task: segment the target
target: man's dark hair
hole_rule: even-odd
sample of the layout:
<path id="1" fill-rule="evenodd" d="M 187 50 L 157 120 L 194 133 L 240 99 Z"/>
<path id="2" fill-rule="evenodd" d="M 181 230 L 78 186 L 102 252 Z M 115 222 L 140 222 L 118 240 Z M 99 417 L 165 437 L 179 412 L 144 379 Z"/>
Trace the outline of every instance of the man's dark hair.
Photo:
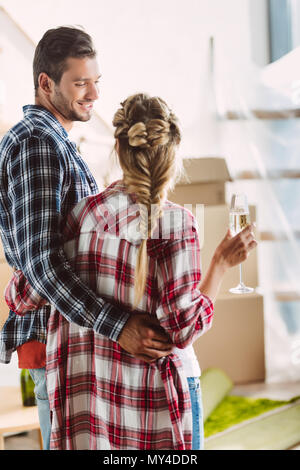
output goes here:
<path id="1" fill-rule="evenodd" d="M 66 60 L 69 58 L 73 58 L 96 57 L 96 52 L 91 37 L 82 29 L 64 26 L 48 30 L 41 39 L 36 48 L 33 63 L 33 71 L 35 94 L 37 94 L 38 86 L 39 88 L 38 80 L 40 73 L 44 72 L 57 84 L 58 84 L 66 68 Z"/>

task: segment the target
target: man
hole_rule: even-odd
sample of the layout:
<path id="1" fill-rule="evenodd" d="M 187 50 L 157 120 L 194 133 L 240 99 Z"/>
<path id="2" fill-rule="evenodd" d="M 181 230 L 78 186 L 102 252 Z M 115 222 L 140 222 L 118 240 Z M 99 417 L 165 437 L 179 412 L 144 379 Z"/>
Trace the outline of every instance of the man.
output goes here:
<path id="1" fill-rule="evenodd" d="M 93 105 L 99 96 L 99 71 L 94 47 L 89 35 L 79 28 L 61 27 L 46 32 L 36 48 L 33 65 L 35 93 L 35 105 L 24 106 L 24 118 L 6 134 L 0 145 L 0 220 L 1 236 L 8 265 L 19 268 L 37 292 L 46 299 L 69 321 L 84 327 L 92 328 L 97 332 L 119 343 L 126 351 L 149 362 L 170 354 L 172 349 L 168 336 L 148 315 L 131 315 L 97 297 L 80 279 L 71 268 L 62 248 L 61 221 L 79 200 L 98 191 L 96 182 L 68 136 L 74 121 L 87 121 L 92 117 Z M 50 308 L 46 306 L 20 317 L 11 311 L 1 333 L 0 352 L 0 362 L 8 363 L 14 350 L 18 350 L 19 368 L 29 368 L 34 381 L 41 428 L 45 449 L 49 449 L 50 429 L 50 416 L 45 377 L 45 351 L 47 320 Z"/>

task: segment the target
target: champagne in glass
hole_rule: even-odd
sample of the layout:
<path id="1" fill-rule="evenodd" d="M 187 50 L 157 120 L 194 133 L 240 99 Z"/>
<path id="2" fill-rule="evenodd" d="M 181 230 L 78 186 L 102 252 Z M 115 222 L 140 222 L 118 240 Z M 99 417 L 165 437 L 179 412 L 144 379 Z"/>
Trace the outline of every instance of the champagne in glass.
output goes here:
<path id="1" fill-rule="evenodd" d="M 246 195 L 242 193 L 238 194 L 233 194 L 232 196 L 230 210 L 230 230 L 232 235 L 235 236 L 247 226 L 250 222 L 249 210 Z M 239 265 L 240 275 L 240 280 L 239 284 L 235 287 L 228 290 L 232 293 L 237 294 L 241 294 L 253 292 L 253 288 L 245 286 L 242 280 L 242 264 Z"/>

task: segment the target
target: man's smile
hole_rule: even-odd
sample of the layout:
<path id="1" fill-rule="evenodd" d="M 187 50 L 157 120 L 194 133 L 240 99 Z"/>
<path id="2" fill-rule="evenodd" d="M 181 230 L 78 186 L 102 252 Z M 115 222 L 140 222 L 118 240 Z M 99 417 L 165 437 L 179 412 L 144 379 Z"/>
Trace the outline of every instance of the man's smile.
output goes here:
<path id="1" fill-rule="evenodd" d="M 91 102 L 81 101 L 82 102 L 77 102 L 77 104 L 79 104 L 82 109 L 86 111 L 89 111 L 93 109 L 93 104 L 95 103 Z"/>

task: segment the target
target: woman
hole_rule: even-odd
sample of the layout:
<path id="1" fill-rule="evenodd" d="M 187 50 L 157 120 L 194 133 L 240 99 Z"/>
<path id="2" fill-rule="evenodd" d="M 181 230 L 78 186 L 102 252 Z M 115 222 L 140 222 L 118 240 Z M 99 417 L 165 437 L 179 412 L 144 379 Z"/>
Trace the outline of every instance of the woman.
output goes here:
<path id="1" fill-rule="evenodd" d="M 152 363 L 147 357 L 136 358 L 123 350 L 119 344 L 89 330 L 67 322 L 53 306 L 48 328 L 47 347 L 47 382 L 52 420 L 51 449 L 139 449 L 171 449 L 178 450 L 203 448 L 203 428 L 199 379 L 200 369 L 191 344 L 212 325 L 213 302 L 226 269 L 244 260 L 249 252 L 256 244 L 250 227 L 234 238 L 228 233 L 216 250 L 207 274 L 201 283 L 199 239 L 195 220 L 191 212 L 167 200 L 165 196 L 176 180 L 178 162 L 175 151 L 181 137 L 176 118 L 162 99 L 138 93 L 128 98 L 114 116 L 116 147 L 124 179 L 113 182 L 104 192 L 80 201 L 62 224 L 65 243 L 64 249 L 70 262 L 83 280 L 102 297 L 126 310 L 155 315 L 174 344 L 173 353 Z M 7 301 L 12 309 L 21 314 L 46 302 L 29 285 L 18 270 L 6 291 Z"/>

